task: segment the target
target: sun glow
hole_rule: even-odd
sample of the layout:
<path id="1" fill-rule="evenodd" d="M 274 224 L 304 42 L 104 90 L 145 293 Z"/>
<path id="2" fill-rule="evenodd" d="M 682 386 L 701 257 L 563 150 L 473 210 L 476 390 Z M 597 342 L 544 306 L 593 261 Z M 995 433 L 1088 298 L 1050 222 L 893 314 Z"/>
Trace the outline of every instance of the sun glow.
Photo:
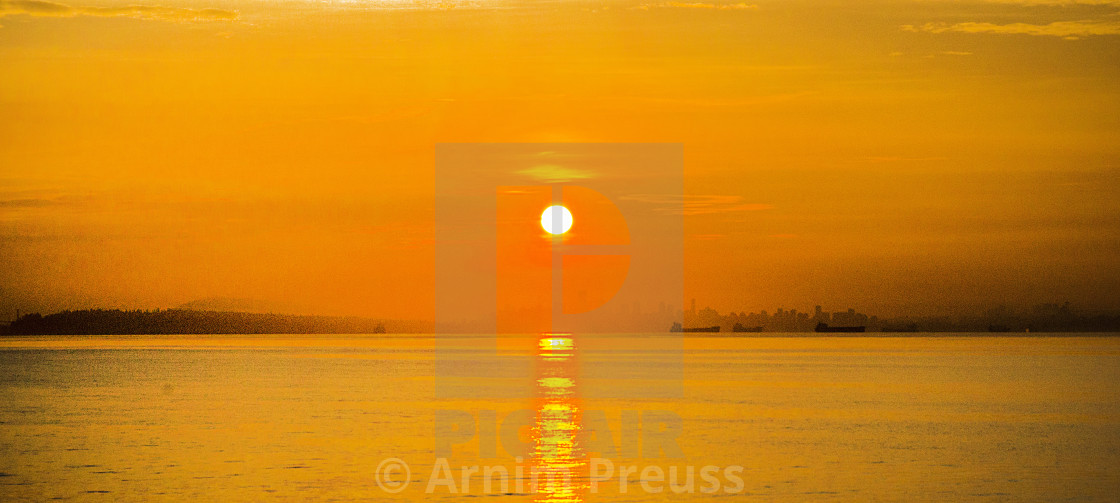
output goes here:
<path id="1" fill-rule="evenodd" d="M 573 221 L 571 212 L 563 206 L 557 205 L 548 207 L 542 214 L 541 219 L 541 226 L 550 234 L 562 234 L 566 232 L 571 228 Z"/>

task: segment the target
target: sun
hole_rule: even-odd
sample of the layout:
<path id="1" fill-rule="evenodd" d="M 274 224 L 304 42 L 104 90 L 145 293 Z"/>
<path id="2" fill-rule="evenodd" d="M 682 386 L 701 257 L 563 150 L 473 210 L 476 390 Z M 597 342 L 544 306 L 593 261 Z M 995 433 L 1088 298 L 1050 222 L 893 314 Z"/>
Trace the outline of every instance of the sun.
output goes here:
<path id="1" fill-rule="evenodd" d="M 556 235 L 565 233 L 572 227 L 573 221 L 572 214 L 565 206 L 555 205 L 545 209 L 541 216 L 541 225 L 548 233 Z"/>

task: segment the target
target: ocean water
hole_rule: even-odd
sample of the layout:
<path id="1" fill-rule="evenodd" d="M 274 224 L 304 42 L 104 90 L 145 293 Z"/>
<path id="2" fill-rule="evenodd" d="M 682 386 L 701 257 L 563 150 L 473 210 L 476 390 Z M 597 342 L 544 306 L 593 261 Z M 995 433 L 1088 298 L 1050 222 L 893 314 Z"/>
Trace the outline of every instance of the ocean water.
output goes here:
<path id="1" fill-rule="evenodd" d="M 505 341 L 466 337 L 435 339 L 431 336 L 287 336 L 45 337 L 0 339 L 0 501 L 325 501 L 448 500 L 471 496 L 513 501 L 664 501 L 709 499 L 776 501 L 1116 501 L 1120 490 L 1120 337 L 946 335 L 916 337 L 784 337 L 544 336 Z M 465 389 L 512 389 L 495 397 L 440 393 L 448 368 L 464 370 Z M 618 397 L 590 391 L 602 377 L 613 381 Z M 699 473 L 713 466 L 718 489 Z M 507 488 L 499 486 L 501 469 L 509 473 Z"/>

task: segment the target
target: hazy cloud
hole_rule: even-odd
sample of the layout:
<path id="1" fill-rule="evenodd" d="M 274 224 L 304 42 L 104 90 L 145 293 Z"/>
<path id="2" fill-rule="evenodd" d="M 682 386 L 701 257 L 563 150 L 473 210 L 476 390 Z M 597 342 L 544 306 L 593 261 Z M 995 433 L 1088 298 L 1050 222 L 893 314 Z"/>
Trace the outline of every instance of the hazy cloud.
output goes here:
<path id="1" fill-rule="evenodd" d="M 575 169 L 557 165 L 546 164 L 544 165 L 539 165 L 519 171 L 516 173 L 531 177 L 543 183 L 560 183 L 583 179 L 593 178 L 595 175 L 592 171 Z"/>
<path id="2" fill-rule="evenodd" d="M 1045 25 L 1022 23 L 1015 23 L 1002 25 L 990 23 L 970 22 L 952 24 L 944 23 L 926 23 L 922 25 L 902 25 L 903 31 L 937 33 L 953 32 L 972 33 L 1021 34 L 1040 36 L 1053 36 L 1073 40 L 1089 36 L 1100 35 L 1120 35 L 1120 22 L 1112 21 L 1063 21 L 1050 23 Z"/>
<path id="3" fill-rule="evenodd" d="M 201 21 L 232 21 L 238 18 L 239 12 L 212 8 L 196 9 L 143 5 L 132 5 L 116 7 L 75 7 L 64 4 L 39 0 L 0 0 L 0 17 L 21 14 L 40 17 L 74 17 L 78 16 L 121 17 L 178 22 Z"/>

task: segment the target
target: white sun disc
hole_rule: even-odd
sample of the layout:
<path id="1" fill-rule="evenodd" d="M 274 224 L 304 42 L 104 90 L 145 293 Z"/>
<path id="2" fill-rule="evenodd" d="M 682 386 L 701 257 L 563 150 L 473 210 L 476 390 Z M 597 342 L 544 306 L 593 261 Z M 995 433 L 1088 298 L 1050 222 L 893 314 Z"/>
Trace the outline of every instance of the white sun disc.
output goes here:
<path id="1" fill-rule="evenodd" d="M 541 219 L 541 224 L 544 229 L 551 234 L 562 234 L 566 232 L 571 228 L 573 221 L 571 212 L 563 206 L 557 205 L 548 207 L 542 214 Z"/>

